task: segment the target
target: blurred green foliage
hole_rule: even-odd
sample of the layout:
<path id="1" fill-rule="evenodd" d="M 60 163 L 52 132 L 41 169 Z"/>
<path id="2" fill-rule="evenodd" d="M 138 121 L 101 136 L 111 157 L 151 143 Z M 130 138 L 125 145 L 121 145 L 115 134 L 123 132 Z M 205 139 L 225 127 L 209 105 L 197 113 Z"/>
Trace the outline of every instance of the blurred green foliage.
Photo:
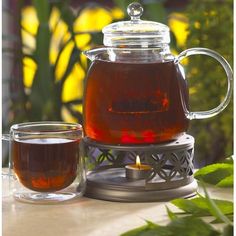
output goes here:
<path id="1" fill-rule="evenodd" d="M 185 12 L 189 21 L 189 33 L 184 49 L 192 47 L 204 47 L 212 49 L 216 51 L 226 58 L 231 66 L 233 63 L 233 0 L 228 0 L 224 1 L 218 0 L 203 0 L 200 5 L 198 0 L 191 0 Z M 215 117 L 204 120 L 192 120 L 190 126 L 189 133 L 194 136 L 196 140 L 195 145 L 195 158 L 200 165 L 205 165 L 225 158 L 233 153 L 233 102 L 231 101 L 227 108 L 221 113 Z M 196 93 L 190 96 L 191 110 L 207 110 L 216 107 L 222 100 L 226 93 L 227 87 L 227 82 L 225 73 L 220 64 L 208 57 L 202 56 L 194 56 L 189 58 L 189 62 L 186 67 L 186 76 L 191 87 L 196 89 Z"/>
<path id="2" fill-rule="evenodd" d="M 70 42 L 75 42 L 75 33 L 73 30 L 73 25 L 75 20 L 78 15 L 73 13 L 73 12 L 69 5 L 69 1 L 52 1 L 52 2 L 45 0 L 37 1 L 39 0 L 33 0 L 32 3 L 36 11 L 39 24 L 35 39 L 36 37 L 36 48 L 30 54 L 24 55 L 31 58 L 37 64 L 37 68 L 32 85 L 31 90 L 29 94 L 25 93 L 26 100 L 25 105 L 25 120 L 33 121 L 44 120 L 62 120 L 61 111 L 63 106 L 69 107 L 68 103 L 63 103 L 62 98 L 63 86 L 68 76 L 71 72 L 76 62 L 80 62 L 80 56 L 81 50 L 74 44 L 70 58 L 64 74 L 60 80 L 56 78 L 55 74 L 62 52 Z M 50 29 L 49 22 L 53 7 L 55 7 L 60 10 L 60 19 L 66 23 L 70 36 L 67 42 L 60 44 L 58 56 L 56 61 L 54 64 L 50 63 L 50 47 L 52 36 L 57 27 Z M 80 113 L 76 114 L 78 119 L 82 119 Z M 75 103 L 81 103 L 81 99 L 80 101 L 72 101 Z"/>

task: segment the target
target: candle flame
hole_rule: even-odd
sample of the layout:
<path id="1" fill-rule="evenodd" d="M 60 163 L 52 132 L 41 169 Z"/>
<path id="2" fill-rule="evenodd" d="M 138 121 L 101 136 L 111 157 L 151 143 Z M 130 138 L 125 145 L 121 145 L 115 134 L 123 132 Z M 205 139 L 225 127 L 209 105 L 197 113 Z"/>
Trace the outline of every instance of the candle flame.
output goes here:
<path id="1" fill-rule="evenodd" d="M 139 155 L 137 155 L 136 158 L 136 165 L 140 170 L 141 166 L 141 163 Z"/>

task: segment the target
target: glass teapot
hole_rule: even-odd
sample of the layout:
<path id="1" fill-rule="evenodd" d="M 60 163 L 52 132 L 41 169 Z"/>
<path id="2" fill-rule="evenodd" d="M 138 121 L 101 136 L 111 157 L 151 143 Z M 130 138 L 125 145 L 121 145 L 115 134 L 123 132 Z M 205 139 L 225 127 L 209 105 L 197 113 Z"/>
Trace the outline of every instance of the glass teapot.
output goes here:
<path id="1" fill-rule="evenodd" d="M 105 144 L 112 144 L 125 145 L 158 143 L 175 140 L 186 132 L 191 119 L 202 119 L 214 116 L 221 112 L 229 103 L 232 91 L 232 84 L 233 74 L 229 64 L 225 59 L 216 52 L 206 48 L 193 48 L 185 50 L 176 57 L 171 54 L 169 46 L 170 40 L 169 27 L 160 23 L 149 21 L 144 21 L 140 19 L 143 12 L 142 6 L 138 3 L 134 3 L 129 4 L 127 11 L 132 20 L 114 23 L 103 28 L 105 47 L 85 51 L 84 53 L 92 62 L 87 75 L 85 88 L 84 103 L 84 125 L 85 135 L 95 141 Z M 184 72 L 180 62 L 183 58 L 197 54 L 201 54 L 210 56 L 217 60 L 223 67 L 227 76 L 228 86 L 227 93 L 223 101 L 215 108 L 207 111 L 189 112 L 189 96 L 187 83 L 185 79 Z"/>

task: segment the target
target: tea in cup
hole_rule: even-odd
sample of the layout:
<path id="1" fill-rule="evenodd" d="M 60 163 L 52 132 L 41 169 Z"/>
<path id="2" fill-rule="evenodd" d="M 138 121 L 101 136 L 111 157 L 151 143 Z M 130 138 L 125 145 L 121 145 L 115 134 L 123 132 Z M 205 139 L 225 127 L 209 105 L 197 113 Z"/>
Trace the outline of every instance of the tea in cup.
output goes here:
<path id="1" fill-rule="evenodd" d="M 85 172 L 84 161 L 80 149 L 80 143 L 82 136 L 82 129 L 81 125 L 75 123 L 57 122 L 50 122 L 34 122 L 18 124 L 13 125 L 10 129 L 9 142 L 10 140 L 10 169 L 12 169 L 17 179 L 17 183 L 13 193 L 15 199 L 22 201 L 37 203 L 53 203 L 62 202 L 73 199 L 83 194 L 85 187 Z"/>

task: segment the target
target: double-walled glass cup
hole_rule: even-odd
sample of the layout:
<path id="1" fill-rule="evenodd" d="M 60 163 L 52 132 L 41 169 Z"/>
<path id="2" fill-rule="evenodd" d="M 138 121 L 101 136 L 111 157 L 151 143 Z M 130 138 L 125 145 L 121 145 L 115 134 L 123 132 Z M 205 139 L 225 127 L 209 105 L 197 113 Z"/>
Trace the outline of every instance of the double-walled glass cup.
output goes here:
<path id="1" fill-rule="evenodd" d="M 85 171 L 84 160 L 80 150 L 80 141 L 83 133 L 81 124 L 60 122 L 50 122 L 36 122 L 17 124 L 13 125 L 10 129 L 9 139 L 10 143 L 10 167 L 17 179 L 13 192 L 14 198 L 21 201 L 36 203 L 55 203 L 62 202 L 74 199 L 82 195 L 85 188 Z"/>

